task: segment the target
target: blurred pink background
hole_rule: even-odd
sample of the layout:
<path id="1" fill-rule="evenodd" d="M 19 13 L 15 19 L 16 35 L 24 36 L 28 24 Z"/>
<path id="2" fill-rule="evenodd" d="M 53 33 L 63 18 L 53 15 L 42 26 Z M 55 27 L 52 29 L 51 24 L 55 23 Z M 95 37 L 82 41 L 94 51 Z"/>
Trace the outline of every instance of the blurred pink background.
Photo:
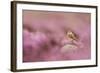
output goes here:
<path id="1" fill-rule="evenodd" d="M 24 10 L 23 13 L 23 62 L 32 62 L 47 61 L 51 61 L 72 60 L 80 60 L 91 59 L 91 15 L 88 13 L 74 13 L 76 12 L 71 13 L 65 12 L 67 13 L 61 12 L 37 11 L 32 11 Z M 73 32 L 76 36 L 77 37 L 78 37 L 76 41 L 75 39 L 73 43 L 67 36 L 68 31 L 69 31 Z"/>

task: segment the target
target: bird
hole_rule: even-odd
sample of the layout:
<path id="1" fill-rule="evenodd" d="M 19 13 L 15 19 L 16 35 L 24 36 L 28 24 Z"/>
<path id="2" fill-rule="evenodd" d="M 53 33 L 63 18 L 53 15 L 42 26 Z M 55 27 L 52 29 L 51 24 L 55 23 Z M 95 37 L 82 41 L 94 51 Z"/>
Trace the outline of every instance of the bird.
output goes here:
<path id="1" fill-rule="evenodd" d="M 72 41 L 76 41 L 78 38 L 78 36 L 73 32 L 69 30 L 68 32 L 67 30 L 67 34 L 66 34 L 68 39 L 70 39 Z"/>

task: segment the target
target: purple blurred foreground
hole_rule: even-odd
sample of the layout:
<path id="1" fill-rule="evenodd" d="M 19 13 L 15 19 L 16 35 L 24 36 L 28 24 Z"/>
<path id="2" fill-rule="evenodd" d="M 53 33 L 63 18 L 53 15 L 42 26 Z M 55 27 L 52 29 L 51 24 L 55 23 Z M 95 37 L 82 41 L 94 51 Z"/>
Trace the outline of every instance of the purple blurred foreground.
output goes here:
<path id="1" fill-rule="evenodd" d="M 91 26 L 90 24 L 91 20 L 91 15 L 88 13 L 70 13 L 56 12 L 52 12 L 34 11 L 29 11 L 25 10 L 27 11 L 23 11 L 23 62 L 34 62 L 51 61 L 72 60 L 77 60 L 90 59 L 91 57 Z M 78 38 L 72 42 L 70 38 L 70 37 L 67 36 L 68 31 L 70 31 L 74 33 Z"/>

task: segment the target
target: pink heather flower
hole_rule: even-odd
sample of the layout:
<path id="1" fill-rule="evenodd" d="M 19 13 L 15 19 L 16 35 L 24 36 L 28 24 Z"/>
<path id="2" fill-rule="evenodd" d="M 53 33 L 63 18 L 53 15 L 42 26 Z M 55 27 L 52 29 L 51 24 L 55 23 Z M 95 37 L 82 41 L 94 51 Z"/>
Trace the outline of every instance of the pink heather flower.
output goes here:
<path id="1" fill-rule="evenodd" d="M 91 57 L 91 31 L 90 26 L 91 28 L 90 21 L 90 14 L 86 13 L 65 13 L 47 12 L 29 11 L 24 11 L 23 20 L 24 18 L 23 22 L 24 24 L 22 25 L 26 27 L 23 28 L 23 62 L 30 62 L 47 61 L 52 61 L 69 60 L 75 60 L 90 59 Z M 69 30 L 75 33 L 78 37 L 78 39 L 73 41 L 68 38 L 70 37 L 66 37 L 66 34 L 68 30 Z"/>

